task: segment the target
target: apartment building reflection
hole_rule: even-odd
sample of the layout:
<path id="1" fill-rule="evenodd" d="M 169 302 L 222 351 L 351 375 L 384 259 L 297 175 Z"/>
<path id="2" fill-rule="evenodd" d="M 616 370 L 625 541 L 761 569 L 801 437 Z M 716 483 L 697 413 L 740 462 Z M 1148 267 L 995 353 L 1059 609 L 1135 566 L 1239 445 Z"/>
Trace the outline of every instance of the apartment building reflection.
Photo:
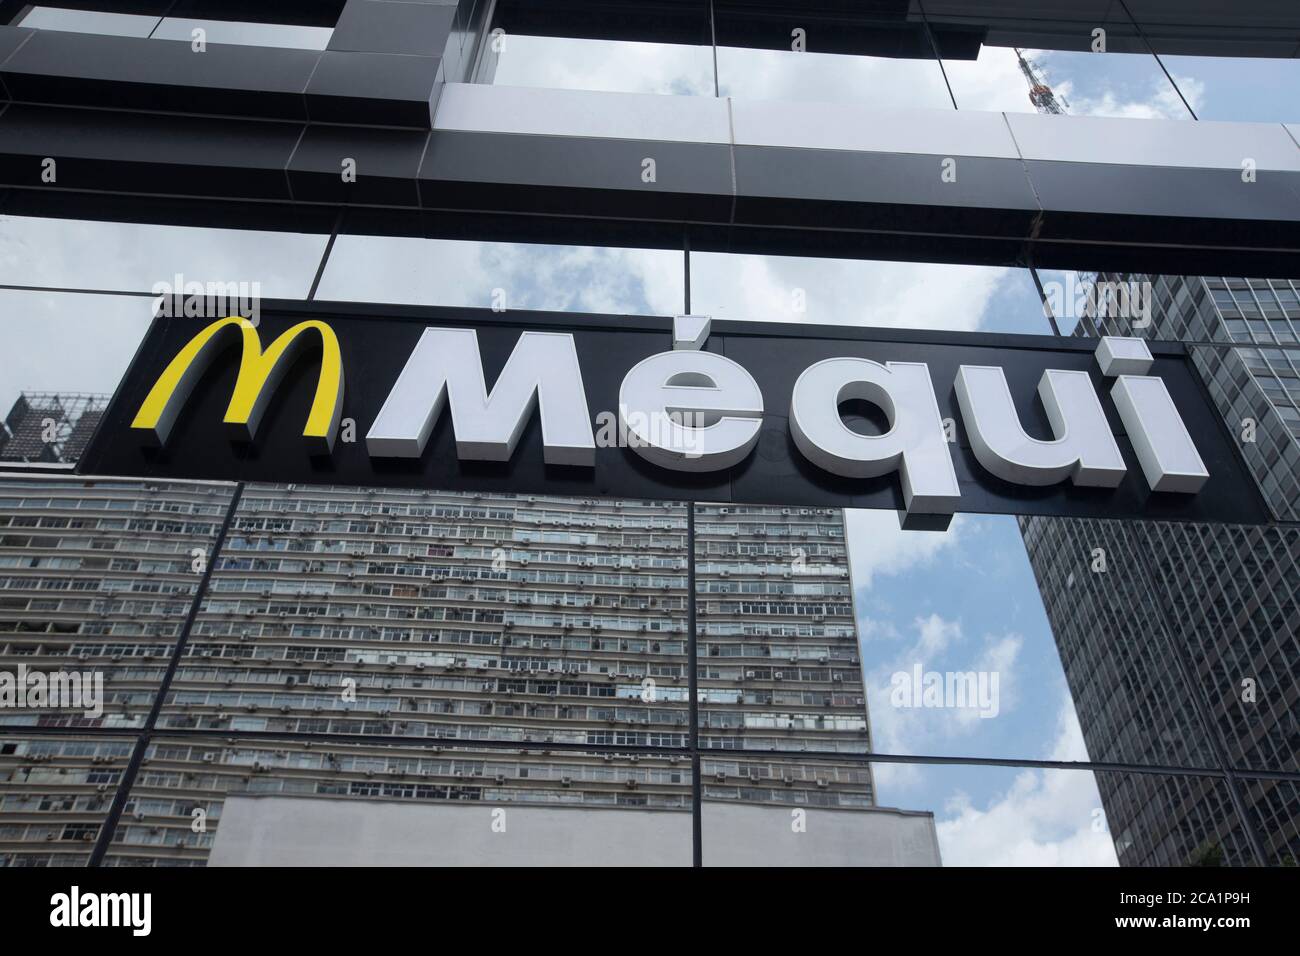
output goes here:
<path id="1" fill-rule="evenodd" d="M 85 864 L 181 634 L 187 636 L 106 859 L 109 864 L 201 864 L 205 862 L 431 862 L 412 833 L 462 833 L 490 807 L 527 810 L 516 830 L 570 830 L 604 846 L 591 861 L 690 862 L 693 789 L 689 691 L 687 506 L 674 503 L 281 485 L 231 484 L 110 480 L 32 474 L 7 476 L 0 486 L 0 639 L 5 665 L 104 671 L 107 701 L 99 719 L 58 711 L 6 715 L 7 723 L 64 731 L 57 737 L 6 736 L 0 754 L 0 853 L 10 865 Z M 726 861 L 725 848 L 764 839 L 762 827 L 789 829 L 789 807 L 832 812 L 858 862 L 939 862 L 931 815 L 877 809 L 868 764 L 836 757 L 870 750 L 842 515 L 833 509 L 697 507 L 699 737 L 706 860 Z M 186 616 L 207 560 L 214 562 L 203 598 L 188 630 Z M 268 827 L 292 844 L 294 831 L 316 836 L 312 855 L 267 837 Z M 339 802 L 367 842 L 335 829 Z M 485 852 L 472 842 L 452 845 L 447 860 Z M 766 815 L 727 816 L 730 807 L 766 808 Z M 522 837 L 515 853 L 541 852 Z M 91 726 L 108 737 L 68 733 Z M 28 460 L 58 457 L 45 447 Z"/>

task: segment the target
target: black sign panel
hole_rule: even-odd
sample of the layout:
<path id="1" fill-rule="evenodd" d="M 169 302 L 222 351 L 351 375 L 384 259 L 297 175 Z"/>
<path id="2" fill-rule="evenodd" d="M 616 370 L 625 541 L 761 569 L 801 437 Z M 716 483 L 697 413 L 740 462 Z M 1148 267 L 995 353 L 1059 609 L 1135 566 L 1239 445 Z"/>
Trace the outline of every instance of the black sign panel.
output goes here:
<path id="1" fill-rule="evenodd" d="M 302 437 L 320 371 L 320 344 L 314 339 L 273 391 L 253 442 L 233 439 L 222 422 L 240 363 L 239 347 L 224 348 L 191 391 L 164 447 L 152 446 L 131 423 L 162 371 L 210 319 L 156 318 L 77 470 L 83 474 L 375 486 L 530 494 L 903 510 L 898 474 L 862 479 L 837 478 L 803 457 L 789 432 L 788 411 L 794 381 L 808 366 L 826 358 L 847 357 L 927 363 L 942 416 L 957 422 L 952 455 L 962 494 L 957 511 L 1032 515 L 1172 519 L 1253 524 L 1269 521 L 1265 504 L 1181 343 L 1148 343 L 1155 361 L 1148 374 L 1161 376 L 1211 476 L 1196 495 L 1150 492 L 1095 358 L 1096 340 L 1033 336 L 715 321 L 703 350 L 723 354 L 748 370 L 762 389 L 765 410 L 760 441 L 747 459 L 724 471 L 694 474 L 663 469 L 624 447 L 597 447 L 594 468 L 543 462 L 541 426 L 534 412 L 509 462 L 459 461 L 448 411 L 444 410 L 420 459 L 370 458 L 364 438 L 426 326 L 476 329 L 486 383 L 492 387 L 523 330 L 572 332 L 591 416 L 617 410 L 620 383 L 633 364 L 672 347 L 672 319 L 326 303 L 263 303 L 258 331 L 264 348 L 286 329 L 309 318 L 330 325 L 339 342 L 346 385 L 341 417 L 355 421 L 355 441 L 337 441 L 331 454 L 321 454 Z M 1027 433 L 1039 439 L 1054 437 L 1036 390 L 1044 369 L 1085 370 L 1091 375 L 1129 470 L 1118 488 L 1079 488 L 1068 482 L 1031 488 L 999 479 L 980 466 L 969 444 L 953 385 L 960 364 L 1001 366 Z M 881 425 L 869 408 L 855 426 L 870 432 Z"/>

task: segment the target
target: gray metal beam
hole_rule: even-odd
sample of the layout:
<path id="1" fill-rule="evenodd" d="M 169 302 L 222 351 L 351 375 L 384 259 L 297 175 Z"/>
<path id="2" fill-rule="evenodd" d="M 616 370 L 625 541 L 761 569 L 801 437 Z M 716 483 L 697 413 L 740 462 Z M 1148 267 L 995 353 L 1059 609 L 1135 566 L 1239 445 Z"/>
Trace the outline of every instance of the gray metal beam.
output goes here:
<path id="1" fill-rule="evenodd" d="M 1277 125 L 936 110 L 876 110 L 853 104 L 812 104 L 447 84 L 431 131 L 336 126 L 277 120 L 233 122 L 215 118 L 13 104 L 0 113 L 0 183 L 40 196 L 41 191 L 271 201 L 309 208 L 324 204 L 491 217 L 496 237 L 528 233 L 549 216 L 602 225 L 621 244 L 659 245 L 686 229 L 697 249 L 1065 266 L 1086 268 L 1300 277 L 1300 129 Z M 57 163 L 57 181 L 42 178 L 50 158 Z M 348 159 L 355 161 L 355 182 L 340 175 Z"/>

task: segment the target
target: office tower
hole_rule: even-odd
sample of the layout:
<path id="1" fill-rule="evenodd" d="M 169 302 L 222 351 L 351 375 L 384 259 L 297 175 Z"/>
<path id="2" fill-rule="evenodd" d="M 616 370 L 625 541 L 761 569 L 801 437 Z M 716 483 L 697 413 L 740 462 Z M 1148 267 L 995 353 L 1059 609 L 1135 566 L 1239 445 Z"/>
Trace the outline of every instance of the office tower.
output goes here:
<path id="1" fill-rule="evenodd" d="M 241 489 L 219 549 L 214 549 L 236 486 L 34 477 L 6 481 L 0 511 L 4 663 L 105 672 L 103 717 L 44 715 L 39 725 L 120 729 L 121 740 L 6 742 L 1 852 L 10 863 L 83 863 L 179 637 L 187 638 L 106 861 L 121 864 L 202 864 L 217 847 L 228 796 L 237 795 L 239 834 L 287 814 L 297 826 L 328 831 L 334 801 L 372 801 L 396 829 L 348 852 L 397 859 L 410 826 L 439 827 L 438 806 L 671 812 L 679 829 L 691 810 L 686 504 L 250 483 Z M 886 851 L 934 856 L 930 816 L 876 810 L 868 765 L 832 756 L 870 750 L 842 515 L 838 510 L 698 506 L 696 515 L 702 784 L 711 828 L 722 841 L 722 804 L 871 811 L 858 856 L 879 852 L 877 820 L 897 820 L 902 838 Z M 608 835 L 634 857 L 655 829 L 617 815 Z M 191 628 L 183 624 L 207 560 L 214 564 Z M 273 862 L 265 838 L 237 851 Z M 746 758 L 745 752 L 778 752 L 793 759 Z M 324 840 L 321 861 L 341 852 Z M 800 762 L 808 750 L 830 757 Z"/>
<path id="2" fill-rule="evenodd" d="M 1134 283 L 1149 284 L 1152 293 L 1149 320 L 1117 308 L 1106 308 L 1097 319 L 1085 318 L 1075 334 L 1135 335 L 1148 338 L 1208 344 L 1190 345 L 1191 355 L 1230 431 L 1238 438 L 1238 445 L 1275 518 L 1285 521 L 1300 520 L 1300 353 L 1294 347 L 1300 337 L 1300 285 L 1294 281 L 1216 277 L 1102 274 L 1096 280 L 1116 288 Z"/>
<path id="3" fill-rule="evenodd" d="M 1300 753 L 1300 732 L 1294 689 L 1299 662 L 1300 529 L 1285 525 L 1268 527 L 1031 518 L 1020 522 L 1092 760 L 1151 763 L 1169 735 L 1206 742 L 1201 758 L 1231 767 L 1294 770 Z M 1275 346 L 1295 342 L 1300 303 L 1294 283 L 1276 280 L 1102 274 L 1099 282 L 1150 282 L 1152 293 L 1149 324 L 1105 310 L 1096 322 L 1087 317 L 1075 334 L 1115 334 L 1219 344 L 1189 345 L 1193 358 L 1275 517 L 1294 521 L 1300 504 L 1300 353 Z M 1224 789 L 1153 777 L 1097 776 L 1121 865 L 1177 865 L 1191 861 L 1252 862 L 1253 858 Z M 1237 781 L 1237 798 L 1255 822 L 1264 863 L 1300 859 L 1296 787 L 1287 781 Z M 1090 566 L 1095 549 L 1103 549 L 1108 571 L 1096 574 Z"/>

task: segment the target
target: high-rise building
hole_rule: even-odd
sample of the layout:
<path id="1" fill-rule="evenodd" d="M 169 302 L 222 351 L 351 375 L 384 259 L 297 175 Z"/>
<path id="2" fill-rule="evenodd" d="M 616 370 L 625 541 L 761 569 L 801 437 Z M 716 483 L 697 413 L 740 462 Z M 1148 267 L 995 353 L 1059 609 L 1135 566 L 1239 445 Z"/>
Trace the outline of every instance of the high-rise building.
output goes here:
<path id="1" fill-rule="evenodd" d="M 1173 734 L 1205 742 L 1211 760 L 1228 766 L 1294 770 L 1300 760 L 1300 731 L 1295 690 L 1300 664 L 1300 529 L 1291 524 L 1268 527 L 1031 518 L 1020 523 L 1092 760 L 1147 762 L 1163 736 Z M 1106 309 L 1084 320 L 1075 333 L 1129 335 L 1187 341 L 1210 392 L 1275 517 L 1294 521 L 1300 510 L 1300 355 L 1275 346 L 1298 341 L 1300 300 L 1295 283 L 1275 280 L 1102 274 L 1099 283 L 1149 283 L 1151 311 L 1145 316 Z M 1121 865 L 1176 865 L 1198 860 L 1251 863 L 1258 851 L 1270 863 L 1300 860 L 1300 791 L 1290 782 L 1228 780 L 1229 792 L 1255 820 L 1264 845 L 1252 853 L 1223 791 L 1151 776 L 1123 779 L 1101 776 L 1099 785 Z M 1160 689 L 1185 686 L 1188 695 L 1163 696 Z M 1097 548 L 1104 556 L 1106 571 L 1094 570 Z"/>
<path id="2" fill-rule="evenodd" d="M 1101 308 L 1099 316 L 1083 318 L 1075 334 L 1129 335 L 1188 343 L 1192 357 L 1230 431 L 1239 438 L 1239 448 L 1277 520 L 1300 521 L 1300 352 L 1293 347 L 1300 341 L 1300 283 L 1287 280 L 1101 273 L 1096 280 L 1113 288 L 1150 288 L 1150 309 Z"/>
<path id="3" fill-rule="evenodd" d="M 650 833 L 628 811 L 668 812 L 681 840 L 661 846 L 665 862 L 690 860 L 691 776 L 687 504 L 285 485 L 165 483 L 36 476 L 6 481 L 0 507 L 0 660 L 48 671 L 103 671 L 104 713 L 95 719 L 50 710 L 38 726 L 120 730 L 121 740 L 76 738 L 5 744 L 0 853 L 11 863 L 83 863 L 141 730 L 151 732 L 106 858 L 111 863 L 179 864 L 296 858 L 290 845 L 265 837 L 268 819 L 326 830 L 336 810 L 318 799 L 372 802 L 375 826 L 364 850 L 322 842 L 316 861 L 398 858 L 411 837 L 403 821 L 384 837 L 383 821 L 415 813 L 420 833 L 465 828 L 452 806 L 623 811 L 583 826 L 610 839 L 612 859 L 636 859 Z M 877 810 L 868 764 L 833 757 L 870 751 L 842 514 L 838 510 L 698 506 L 695 519 L 699 649 L 699 741 L 706 826 L 738 848 L 761 838 L 758 821 L 727 815 L 729 805 L 843 811 L 839 853 L 857 862 L 938 862 L 930 816 Z M 229 798 L 239 811 L 235 834 L 260 833 L 257 841 L 223 847 L 221 821 Z M 186 617 L 202 581 L 196 615 Z"/>

